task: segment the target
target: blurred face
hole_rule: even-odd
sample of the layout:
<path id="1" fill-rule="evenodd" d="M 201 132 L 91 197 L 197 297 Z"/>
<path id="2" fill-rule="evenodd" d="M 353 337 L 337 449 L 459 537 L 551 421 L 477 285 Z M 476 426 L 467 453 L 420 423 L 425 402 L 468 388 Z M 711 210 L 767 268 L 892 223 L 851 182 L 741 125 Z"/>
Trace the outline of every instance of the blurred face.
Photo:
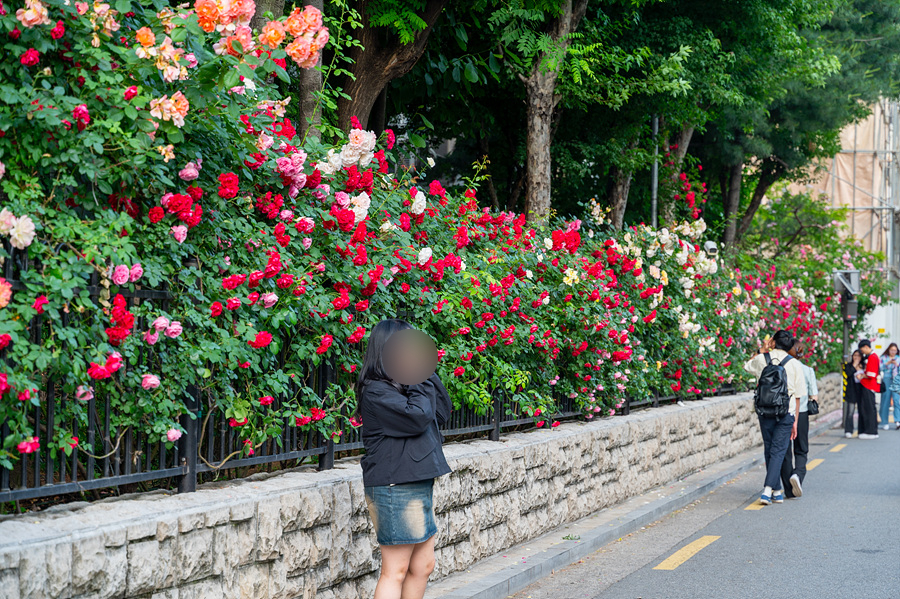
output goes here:
<path id="1" fill-rule="evenodd" d="M 859 351 L 855 351 L 852 356 L 852 360 L 854 365 L 858 365 L 861 361 L 861 354 Z"/>
<path id="2" fill-rule="evenodd" d="M 871 346 L 864 346 L 859 350 L 863 356 L 867 356 L 872 351 Z"/>
<path id="3" fill-rule="evenodd" d="M 414 385 L 422 383 L 430 377 L 435 371 L 438 359 L 436 346 L 431 338 L 424 332 L 414 329 L 407 329 L 393 334 L 386 343 L 382 357 L 383 366 L 387 375 L 397 382 L 406 385 Z"/>
<path id="4" fill-rule="evenodd" d="M 891 346 L 888 350 L 888 354 L 890 357 L 894 357 L 897 355 L 898 351 L 896 346 Z"/>

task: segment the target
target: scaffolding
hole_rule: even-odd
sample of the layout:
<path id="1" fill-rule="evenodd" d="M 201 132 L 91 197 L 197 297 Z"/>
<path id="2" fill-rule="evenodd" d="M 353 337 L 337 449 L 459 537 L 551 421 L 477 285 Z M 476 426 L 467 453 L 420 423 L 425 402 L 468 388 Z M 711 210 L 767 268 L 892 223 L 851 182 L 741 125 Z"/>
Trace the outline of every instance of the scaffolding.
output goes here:
<path id="1" fill-rule="evenodd" d="M 882 253 L 884 257 L 884 269 L 894 281 L 894 298 L 898 299 L 900 288 L 900 185 L 900 101 L 884 99 L 872 106 L 870 117 L 844 128 L 840 135 L 841 151 L 826 162 L 824 171 L 814 182 L 804 185 L 804 190 L 824 194 L 829 198 L 833 208 L 847 208 L 848 236 L 859 240 L 867 250 Z"/>

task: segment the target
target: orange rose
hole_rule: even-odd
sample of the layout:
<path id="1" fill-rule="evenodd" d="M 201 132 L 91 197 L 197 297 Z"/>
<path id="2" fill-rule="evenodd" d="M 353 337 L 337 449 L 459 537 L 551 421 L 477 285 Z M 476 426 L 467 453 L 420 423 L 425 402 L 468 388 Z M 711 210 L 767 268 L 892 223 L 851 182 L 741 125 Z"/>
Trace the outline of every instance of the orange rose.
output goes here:
<path id="1" fill-rule="evenodd" d="M 263 28 L 259 38 L 260 43 L 274 49 L 280 46 L 285 36 L 285 32 L 284 25 L 278 21 L 269 21 Z"/>
<path id="2" fill-rule="evenodd" d="M 306 29 L 307 25 L 302 16 L 302 9 L 298 8 L 295 8 L 285 21 L 284 25 L 288 32 L 295 37 L 299 37 L 306 33 Z"/>
<path id="3" fill-rule="evenodd" d="M 144 47 L 149 47 L 155 45 L 155 35 L 150 28 L 145 26 L 139 29 L 136 34 L 136 38 L 139 43 Z"/>
<path id="4" fill-rule="evenodd" d="M 207 32 L 212 32 L 215 28 L 220 16 L 217 4 L 214 0 L 197 0 L 195 4 L 195 11 L 198 16 L 198 21 L 202 29 Z"/>

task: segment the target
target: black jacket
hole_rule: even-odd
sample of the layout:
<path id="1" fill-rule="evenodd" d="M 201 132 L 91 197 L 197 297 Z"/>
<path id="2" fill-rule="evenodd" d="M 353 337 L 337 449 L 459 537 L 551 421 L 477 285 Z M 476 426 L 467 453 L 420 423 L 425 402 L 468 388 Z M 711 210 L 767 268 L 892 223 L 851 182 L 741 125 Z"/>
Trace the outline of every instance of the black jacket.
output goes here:
<path id="1" fill-rule="evenodd" d="M 862 386 L 861 383 L 857 382 L 854 375 L 855 375 L 856 370 L 852 363 L 847 363 L 844 365 L 843 380 L 843 400 L 848 403 L 857 403 Z"/>
<path id="2" fill-rule="evenodd" d="M 366 453 L 361 460 L 365 487 L 414 482 L 435 478 L 451 472 L 442 450 L 443 438 L 438 427 L 449 419 L 452 406 L 449 396 L 436 373 L 422 384 L 406 387 L 405 394 L 386 381 L 374 380 L 367 383 L 362 389 L 359 409 L 362 420 L 361 434 Z"/>

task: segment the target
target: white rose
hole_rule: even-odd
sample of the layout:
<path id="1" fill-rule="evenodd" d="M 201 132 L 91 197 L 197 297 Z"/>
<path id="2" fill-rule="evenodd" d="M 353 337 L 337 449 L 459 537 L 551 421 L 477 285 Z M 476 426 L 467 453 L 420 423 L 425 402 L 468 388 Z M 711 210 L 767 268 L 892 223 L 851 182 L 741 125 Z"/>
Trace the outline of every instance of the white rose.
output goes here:
<path id="1" fill-rule="evenodd" d="M 351 197 L 350 201 L 351 205 L 359 207 L 366 211 L 370 208 L 371 204 L 371 200 L 369 196 L 366 192 L 363 192 L 358 195 Z"/>
<path id="2" fill-rule="evenodd" d="M 424 247 L 418 254 L 418 264 L 422 265 L 426 264 L 431 257 L 432 257 L 433 253 L 432 249 L 428 247 Z"/>
<path id="3" fill-rule="evenodd" d="M 543 306 L 544 305 L 548 305 L 550 302 L 549 297 L 545 297 L 542 301 Z"/>
<path id="4" fill-rule="evenodd" d="M 12 246 L 20 250 L 28 247 L 32 242 L 35 236 L 35 227 L 33 222 L 27 215 L 18 218 L 9 232 Z"/>
<path id="5" fill-rule="evenodd" d="M 348 144 L 361 151 L 363 150 L 366 142 L 366 132 L 360 129 L 354 129 L 349 132 L 348 138 Z"/>
<path id="6" fill-rule="evenodd" d="M 533 272 L 530 270 L 525 270 L 526 278 L 531 279 L 533 276 Z"/>
<path id="7" fill-rule="evenodd" d="M 374 158 L 374 154 L 370 152 L 367 152 L 362 154 L 360 158 L 358 163 L 361 168 L 365 168 L 371 163 Z"/>
<path id="8" fill-rule="evenodd" d="M 435 162 L 433 158 L 432 157 L 428 157 L 427 159 L 427 163 L 429 167 L 433 167 L 435 166 Z"/>
<path id="9" fill-rule="evenodd" d="M 466 270 L 466 264 L 464 260 L 461 260 L 460 268 L 462 271 Z"/>
<path id="10" fill-rule="evenodd" d="M 357 224 L 361 222 L 366 219 L 367 213 L 367 209 L 360 206 L 352 206 L 351 209 L 355 216 L 354 224 Z"/>
<path id="11" fill-rule="evenodd" d="M 335 172 L 343 168 L 343 162 L 340 155 L 335 152 L 334 149 L 329 149 L 327 156 L 327 161 L 333 172 Z"/>
<path id="12" fill-rule="evenodd" d="M 16 222 L 16 218 L 12 212 L 5 208 L 0 211 L 0 233 L 4 234 L 8 234 Z"/>
<path id="13" fill-rule="evenodd" d="M 411 208 L 411 212 L 416 215 L 421 214 L 424 212 L 426 205 L 426 198 L 423 192 L 419 191 L 416 195 L 412 204 Z"/>
<path id="14" fill-rule="evenodd" d="M 342 149 L 339 156 L 342 168 L 347 168 L 356 164 L 357 164 L 360 158 L 360 154 L 359 149 L 347 144 Z"/>
<path id="15" fill-rule="evenodd" d="M 391 221 L 385 221 L 380 227 L 380 231 L 386 232 L 391 231 L 397 228 L 395 224 Z"/>
<path id="16" fill-rule="evenodd" d="M 553 244 L 552 239 L 548 238 L 544 238 L 543 242 L 545 247 L 547 250 L 551 250 L 553 246 Z"/>

